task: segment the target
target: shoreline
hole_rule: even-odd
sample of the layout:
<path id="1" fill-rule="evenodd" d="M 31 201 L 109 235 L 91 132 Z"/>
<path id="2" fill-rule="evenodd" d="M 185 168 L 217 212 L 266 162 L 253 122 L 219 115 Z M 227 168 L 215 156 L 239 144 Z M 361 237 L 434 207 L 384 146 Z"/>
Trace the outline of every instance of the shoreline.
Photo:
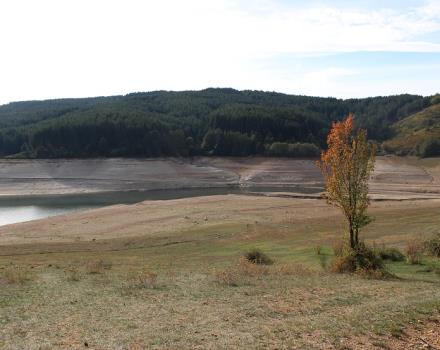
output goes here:
<path id="1" fill-rule="evenodd" d="M 0 160 L 0 200 L 46 197 L 102 195 L 119 192 L 167 190 L 198 190 L 222 188 L 245 189 L 271 188 L 296 192 L 316 193 L 323 191 L 323 179 L 313 159 L 274 158 L 260 157 L 199 157 L 190 159 L 164 158 L 157 159 L 153 158 L 139 159 L 128 158 L 39 160 Z M 382 156 L 377 158 L 376 168 L 370 183 L 371 193 L 375 195 L 420 197 L 425 198 L 440 197 L 440 158 L 422 159 L 408 157 Z"/>
<path id="2" fill-rule="evenodd" d="M 0 255 L 4 255 L 9 246 L 28 245 L 31 252 L 45 244 L 66 245 L 84 245 L 93 250 L 93 244 L 115 241 L 125 242 L 145 238 L 154 240 L 168 239 L 169 234 L 204 229 L 233 226 L 239 231 L 246 230 L 247 225 L 252 225 L 257 222 L 262 225 L 291 220 L 301 222 L 330 221 L 340 222 L 342 217 L 337 209 L 327 204 L 325 200 L 316 197 L 298 198 L 278 196 L 228 194 L 164 200 L 148 200 L 133 204 L 119 204 L 30 221 L 0 226 Z M 431 199 L 388 200 L 372 201 L 371 214 L 391 211 L 414 210 L 431 210 L 440 206 L 440 199 Z"/>

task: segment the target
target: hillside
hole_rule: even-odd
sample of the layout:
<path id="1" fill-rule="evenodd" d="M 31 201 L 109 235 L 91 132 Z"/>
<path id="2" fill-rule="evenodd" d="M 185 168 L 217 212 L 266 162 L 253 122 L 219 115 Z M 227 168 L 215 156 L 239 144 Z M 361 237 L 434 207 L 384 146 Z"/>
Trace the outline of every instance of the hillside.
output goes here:
<path id="1" fill-rule="evenodd" d="M 404 95 L 344 100 L 338 99 L 288 95 L 279 93 L 255 91 L 239 91 L 231 89 L 207 89 L 200 91 L 172 92 L 164 91 L 131 94 L 123 96 L 19 102 L 0 106 L 0 155 L 27 158 L 89 157 L 140 156 L 144 157 L 210 155 L 233 156 L 245 156 L 255 154 L 266 154 L 278 156 L 315 156 L 325 144 L 327 134 L 332 121 L 341 119 L 350 112 L 354 112 L 359 126 L 367 128 L 371 139 L 381 142 L 393 136 L 393 124 L 432 105 L 431 98 L 414 95 Z"/>
<path id="2" fill-rule="evenodd" d="M 418 155 L 426 157 L 440 155 L 440 103 L 427 108 L 422 111 L 401 120 L 393 125 L 393 129 L 395 133 L 394 137 L 384 143 L 384 148 L 388 151 L 401 154 L 401 155 L 412 154 Z"/>

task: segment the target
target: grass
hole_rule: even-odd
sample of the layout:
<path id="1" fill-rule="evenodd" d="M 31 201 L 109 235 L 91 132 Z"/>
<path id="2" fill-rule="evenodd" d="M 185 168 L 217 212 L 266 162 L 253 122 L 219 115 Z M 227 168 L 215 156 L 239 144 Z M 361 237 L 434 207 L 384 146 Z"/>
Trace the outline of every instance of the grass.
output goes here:
<path id="1" fill-rule="evenodd" d="M 164 244 L 157 236 L 154 240 L 140 239 L 126 249 L 120 249 L 122 242 L 115 242 L 116 250 L 72 251 L 70 247 L 58 252 L 0 256 L 0 273 L 12 266 L 21 266 L 32 272 L 35 278 L 22 284 L 0 283 L 0 348 L 29 348 L 37 346 L 52 348 L 83 348 L 86 341 L 89 348 L 109 349 L 118 348 L 333 348 L 344 345 L 346 339 L 367 336 L 373 342 L 386 344 L 389 335 L 399 336 L 403 328 L 440 310 L 440 277 L 431 266 L 440 266 L 438 259 L 424 256 L 420 265 L 411 265 L 403 261 L 386 261 L 386 268 L 399 278 L 392 280 L 369 280 L 350 275 L 331 274 L 322 269 L 320 257 L 333 258 L 331 243 L 342 226 L 338 216 L 320 220 L 308 219 L 285 222 L 278 218 L 248 227 L 239 223 L 196 228 L 167 235 L 167 240 L 182 243 Z M 373 210 L 376 220 L 365 232 L 367 242 L 377 242 L 403 249 L 408 237 L 416 237 L 440 224 L 437 206 L 427 208 L 415 207 Z M 274 264 L 261 266 L 239 260 L 243 253 L 255 248 L 273 258 Z M 72 268 L 79 273 L 79 279 L 69 279 L 65 271 Z M 230 274 L 232 283 L 225 282 L 218 273 Z M 7 255 L 7 246 L 0 251 Z M 10 251 L 17 251 L 20 247 L 12 247 Z M 319 256 L 315 251 L 320 245 Z"/>
<path id="2" fill-rule="evenodd" d="M 0 273 L 0 280 L 7 284 L 12 285 L 21 285 L 32 280 L 34 276 L 26 266 L 17 266 L 12 264 L 9 266 L 4 267 Z"/>

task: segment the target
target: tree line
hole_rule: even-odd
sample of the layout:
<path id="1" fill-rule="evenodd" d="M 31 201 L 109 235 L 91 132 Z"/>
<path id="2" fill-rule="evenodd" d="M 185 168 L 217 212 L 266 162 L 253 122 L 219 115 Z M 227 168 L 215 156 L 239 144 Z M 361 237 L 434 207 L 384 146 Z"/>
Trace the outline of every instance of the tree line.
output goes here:
<path id="1" fill-rule="evenodd" d="M 380 142 L 392 136 L 392 124 L 430 105 L 430 98 L 414 95 L 405 95 L 343 100 L 339 99 L 289 95 L 271 92 L 251 91 L 239 91 L 231 89 L 207 89 L 200 91 L 190 91 L 176 92 L 162 91 L 129 94 L 124 96 L 20 102 L 0 106 L 0 156 L 9 156 L 31 158 L 140 156 L 144 157 L 209 155 L 240 156 L 259 154 L 299 157 L 316 156 L 326 145 L 326 136 L 333 121 L 340 120 L 350 112 L 355 113 L 358 126 L 368 130 L 370 138 Z"/>

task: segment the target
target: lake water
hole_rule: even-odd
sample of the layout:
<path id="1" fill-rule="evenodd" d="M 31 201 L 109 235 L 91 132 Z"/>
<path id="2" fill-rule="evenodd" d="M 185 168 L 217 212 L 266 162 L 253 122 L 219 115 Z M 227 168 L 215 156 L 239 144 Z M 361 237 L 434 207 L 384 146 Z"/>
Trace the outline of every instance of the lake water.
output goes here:
<path id="1" fill-rule="evenodd" d="M 147 191 L 112 192 L 92 194 L 52 196 L 41 196 L 14 198 L 0 198 L 0 225 L 4 225 L 49 217 L 74 212 L 117 204 L 131 204 L 147 200 L 162 200 L 224 194 L 245 194 L 252 191 L 265 192 L 288 192 L 288 191 L 309 193 L 316 192 L 315 190 L 295 188 L 260 188 L 256 189 L 248 188 L 239 188 L 229 187 L 227 188 L 182 189 Z"/>

